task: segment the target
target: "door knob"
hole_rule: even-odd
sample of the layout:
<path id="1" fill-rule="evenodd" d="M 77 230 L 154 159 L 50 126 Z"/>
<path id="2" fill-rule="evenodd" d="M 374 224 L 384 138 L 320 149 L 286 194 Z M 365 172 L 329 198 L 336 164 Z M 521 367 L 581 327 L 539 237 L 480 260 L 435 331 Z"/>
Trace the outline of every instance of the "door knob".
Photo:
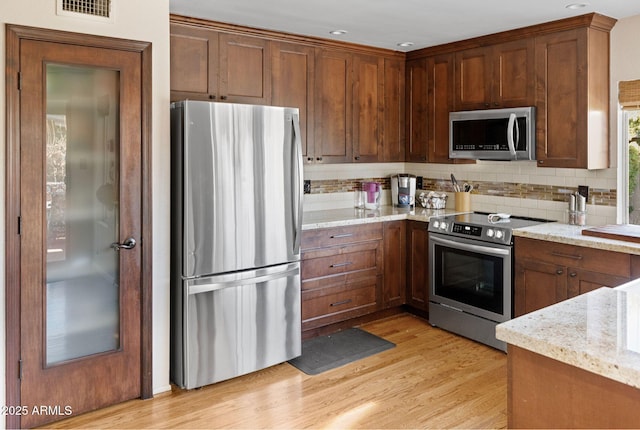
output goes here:
<path id="1" fill-rule="evenodd" d="M 126 239 L 123 243 L 119 243 L 115 242 L 111 244 L 111 249 L 112 247 L 115 251 L 119 251 L 121 249 L 133 249 L 136 245 L 137 244 L 136 240 L 132 237 Z"/>

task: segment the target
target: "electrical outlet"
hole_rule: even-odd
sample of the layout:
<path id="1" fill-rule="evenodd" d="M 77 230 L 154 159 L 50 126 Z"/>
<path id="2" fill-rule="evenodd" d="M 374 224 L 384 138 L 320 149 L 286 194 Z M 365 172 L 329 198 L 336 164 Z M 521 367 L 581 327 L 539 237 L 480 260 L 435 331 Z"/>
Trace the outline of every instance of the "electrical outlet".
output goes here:
<path id="1" fill-rule="evenodd" d="M 588 203 L 589 197 L 589 188 L 588 186 L 580 185 L 578 187 L 578 192 L 581 196 L 585 197 L 585 199 Z"/>
<path id="2" fill-rule="evenodd" d="M 311 192 L 311 181 L 309 180 L 304 180 L 304 194 L 310 194 Z"/>
<path id="3" fill-rule="evenodd" d="M 416 189 L 418 190 L 422 190 L 423 188 L 423 177 L 421 176 L 417 176 L 416 179 Z"/>

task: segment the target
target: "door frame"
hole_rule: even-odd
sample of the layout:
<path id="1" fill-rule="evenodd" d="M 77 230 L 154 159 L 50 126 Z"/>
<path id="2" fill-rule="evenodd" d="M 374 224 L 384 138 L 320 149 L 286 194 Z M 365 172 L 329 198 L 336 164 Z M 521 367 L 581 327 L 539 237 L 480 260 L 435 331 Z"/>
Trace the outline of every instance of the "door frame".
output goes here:
<path id="1" fill-rule="evenodd" d="M 19 364 L 21 347 L 20 340 L 21 327 L 20 302 L 20 237 L 19 233 L 20 199 L 20 92 L 19 88 L 20 54 L 20 40 L 31 40 L 137 52 L 141 57 L 141 113 L 141 152 L 142 186 L 141 213 L 142 219 L 141 244 L 141 301 L 140 305 L 141 319 L 141 399 L 152 398 L 152 195 L 151 165 L 152 105 L 152 43 L 7 24 L 6 29 L 6 167 L 5 249 L 5 302 L 6 358 L 5 369 L 7 406 L 20 406 L 20 368 Z M 20 428 L 20 416 L 6 415 L 6 428 Z"/>

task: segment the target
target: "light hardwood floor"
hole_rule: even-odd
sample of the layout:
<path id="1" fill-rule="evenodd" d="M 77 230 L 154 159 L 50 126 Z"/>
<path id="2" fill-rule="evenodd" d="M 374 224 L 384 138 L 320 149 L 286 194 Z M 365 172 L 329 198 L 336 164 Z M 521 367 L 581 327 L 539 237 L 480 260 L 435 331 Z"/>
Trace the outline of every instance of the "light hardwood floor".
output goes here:
<path id="1" fill-rule="evenodd" d="M 53 428 L 307 428 L 506 428 L 506 354 L 430 326 L 426 321 L 408 314 L 397 316 L 367 324 L 361 327 L 396 344 L 395 348 L 315 376 L 306 375 L 287 363 L 279 365 L 248 375 L 190 391 L 175 389 L 172 393 L 159 395 L 151 400 L 134 400 L 46 426 Z"/>

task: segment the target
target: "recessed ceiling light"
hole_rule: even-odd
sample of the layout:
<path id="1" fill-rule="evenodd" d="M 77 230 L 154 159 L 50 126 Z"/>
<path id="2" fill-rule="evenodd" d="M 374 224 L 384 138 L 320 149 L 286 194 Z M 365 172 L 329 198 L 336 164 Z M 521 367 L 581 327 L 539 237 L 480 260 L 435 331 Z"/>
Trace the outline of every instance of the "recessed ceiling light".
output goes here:
<path id="1" fill-rule="evenodd" d="M 586 3 L 574 3 L 564 6 L 568 9 L 574 10 L 577 9 L 581 9 L 586 7 L 590 4 Z"/>
<path id="2" fill-rule="evenodd" d="M 330 34 L 335 35 L 343 35 L 348 33 L 348 31 L 344 30 L 334 30 L 330 31 Z"/>
<path id="3" fill-rule="evenodd" d="M 398 45 L 396 46 L 403 47 L 409 47 L 414 45 L 414 43 L 412 42 L 401 42 L 396 44 Z"/>

